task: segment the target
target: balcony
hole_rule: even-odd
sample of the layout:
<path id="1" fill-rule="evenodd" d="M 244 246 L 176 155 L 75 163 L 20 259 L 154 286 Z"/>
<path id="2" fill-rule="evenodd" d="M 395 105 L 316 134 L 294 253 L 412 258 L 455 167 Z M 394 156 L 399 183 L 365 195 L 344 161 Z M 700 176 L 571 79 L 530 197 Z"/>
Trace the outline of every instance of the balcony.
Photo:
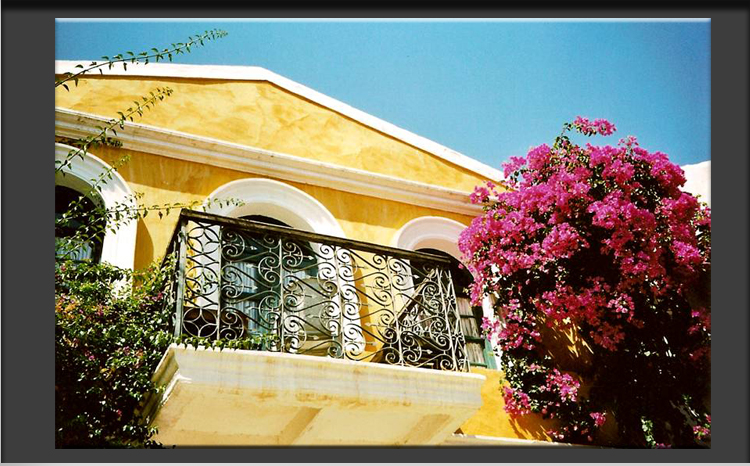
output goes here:
<path id="1" fill-rule="evenodd" d="M 257 350 L 323 356 L 349 360 L 458 371 L 468 371 L 464 337 L 461 331 L 449 263 L 443 257 L 332 237 L 266 224 L 190 211 L 182 212 L 169 252 L 177 257 L 177 274 L 174 294 L 176 334 L 217 339 L 252 339 L 259 342 Z"/>
<path id="2" fill-rule="evenodd" d="M 182 211 L 167 255 L 176 260 L 175 279 L 169 291 L 175 314 L 175 336 L 247 341 L 249 350 L 218 351 L 171 346 L 153 377 L 167 388 L 163 394 L 148 401 L 147 411 L 160 432 L 157 438 L 167 445 L 399 445 L 440 443 L 480 407 L 482 376 L 468 373 L 465 340 L 461 330 L 449 260 L 439 256 L 316 234 L 284 227 L 190 211 Z"/>

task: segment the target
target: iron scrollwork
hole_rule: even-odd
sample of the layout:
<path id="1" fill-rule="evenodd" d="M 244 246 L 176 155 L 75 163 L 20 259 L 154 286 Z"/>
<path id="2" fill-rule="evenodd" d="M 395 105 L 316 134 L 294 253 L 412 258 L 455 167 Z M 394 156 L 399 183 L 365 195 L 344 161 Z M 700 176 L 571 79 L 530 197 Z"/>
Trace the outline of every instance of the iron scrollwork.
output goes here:
<path id="1" fill-rule="evenodd" d="M 261 350 L 312 355 L 444 370 L 468 371 L 464 337 L 461 330 L 453 283 L 448 265 L 427 255 L 364 243 L 190 211 L 182 211 L 171 251 L 179 257 L 177 280 L 183 282 L 171 287 L 174 294 L 176 333 L 209 338 L 235 339 L 258 336 L 263 342 Z"/>

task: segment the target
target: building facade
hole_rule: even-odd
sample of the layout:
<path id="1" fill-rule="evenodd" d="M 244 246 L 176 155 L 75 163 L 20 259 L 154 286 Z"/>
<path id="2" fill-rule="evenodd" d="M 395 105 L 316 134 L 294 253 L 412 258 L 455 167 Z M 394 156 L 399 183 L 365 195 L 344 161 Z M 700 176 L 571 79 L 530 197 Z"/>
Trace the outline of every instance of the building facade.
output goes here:
<path id="1" fill-rule="evenodd" d="M 85 191 L 88 183 L 118 164 L 116 173 L 93 202 L 107 206 L 133 202 L 137 192 L 145 205 L 198 202 L 201 211 L 146 217 L 107 234 L 100 246 L 84 253 L 115 265 L 138 269 L 171 254 L 179 264 L 173 290 L 178 334 L 225 338 L 258 336 L 257 351 L 219 351 L 171 346 L 154 376 L 167 389 L 145 407 L 163 443 L 181 445 L 552 445 L 546 431 L 553 426 L 537 417 L 513 420 L 504 412 L 500 388 L 503 373 L 478 327 L 482 316 L 491 314 L 491 302 L 473 308 L 462 290 L 468 278 L 459 266 L 458 235 L 481 210 L 469 202 L 469 192 L 487 180 L 501 183 L 501 172 L 269 71 L 254 67 L 200 66 L 153 64 L 82 76 L 71 92 L 57 88 L 55 108 L 56 159 L 63 160 L 70 149 L 69 140 L 97 133 L 110 119 L 157 88 L 172 88 L 171 96 L 116 132 L 122 146 L 99 146 L 56 178 L 56 196 Z M 75 62 L 56 62 L 56 73 L 76 72 Z"/>

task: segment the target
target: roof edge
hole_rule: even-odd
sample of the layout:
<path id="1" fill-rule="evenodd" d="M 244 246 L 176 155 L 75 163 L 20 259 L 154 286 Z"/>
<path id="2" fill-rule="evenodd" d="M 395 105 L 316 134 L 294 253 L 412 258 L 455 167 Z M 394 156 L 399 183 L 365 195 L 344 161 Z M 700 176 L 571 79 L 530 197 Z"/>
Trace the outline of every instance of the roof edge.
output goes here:
<path id="1" fill-rule="evenodd" d="M 496 181 L 503 181 L 504 177 L 502 172 L 477 160 L 364 112 L 335 99 L 261 67 L 253 66 L 205 65 L 190 65 L 157 63 L 146 65 L 135 63 L 126 71 L 118 67 L 101 71 L 103 76 L 129 76 L 162 77 L 251 81 L 267 81 L 286 90 L 350 118 L 362 124 L 429 153 L 439 158 L 469 170 L 483 177 Z M 75 66 L 81 64 L 86 65 L 93 62 L 89 60 L 77 61 L 63 60 L 55 60 L 55 74 L 69 72 L 74 73 L 81 70 Z"/>

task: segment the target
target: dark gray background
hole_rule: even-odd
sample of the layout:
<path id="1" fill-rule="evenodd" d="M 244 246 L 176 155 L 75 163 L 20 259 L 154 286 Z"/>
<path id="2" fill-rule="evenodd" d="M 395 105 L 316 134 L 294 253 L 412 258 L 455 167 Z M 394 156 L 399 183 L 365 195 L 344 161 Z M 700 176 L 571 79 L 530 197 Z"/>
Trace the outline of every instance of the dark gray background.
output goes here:
<path id="1" fill-rule="evenodd" d="M 546 462 L 660 462 L 748 462 L 748 431 L 748 247 L 748 10 L 733 3 L 715 3 L 679 9 L 659 9 L 657 3 L 646 9 L 594 9 L 588 4 L 569 5 L 563 10 L 544 9 L 452 10 L 320 10 L 316 11 L 235 9 L 230 7 L 197 9 L 157 8 L 99 9 L 104 4 L 68 6 L 59 10 L 7 1 L 2 4 L 2 200 L 2 462 L 290 462 Z M 53 234 L 52 214 L 54 194 L 50 159 L 53 125 L 53 101 L 54 17 L 173 17 L 191 17 L 478 17 L 608 18 L 613 17 L 688 17 L 712 19 L 712 103 L 713 303 L 712 450 L 499 449 L 495 448 L 405 449 L 378 448 L 210 449 L 152 451 L 60 450 L 54 449 L 54 399 Z"/>

